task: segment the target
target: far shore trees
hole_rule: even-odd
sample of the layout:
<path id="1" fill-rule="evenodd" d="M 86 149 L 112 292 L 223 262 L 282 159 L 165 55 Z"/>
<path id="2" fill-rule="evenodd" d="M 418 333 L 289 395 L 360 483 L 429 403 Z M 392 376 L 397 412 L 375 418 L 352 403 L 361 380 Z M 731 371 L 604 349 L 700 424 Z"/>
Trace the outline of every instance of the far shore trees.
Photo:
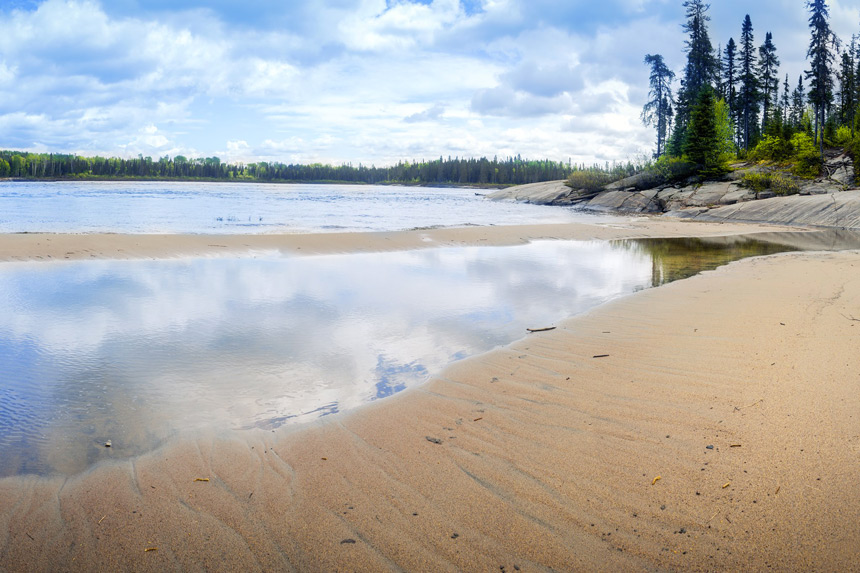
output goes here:
<path id="1" fill-rule="evenodd" d="M 644 106 L 641 117 L 644 124 L 654 126 L 657 132 L 655 157 L 659 158 L 664 153 L 665 145 L 674 114 L 673 107 L 672 83 L 675 77 L 674 73 L 666 66 L 662 55 L 649 55 L 645 55 L 645 63 L 651 67 L 649 97 L 651 98 Z"/>

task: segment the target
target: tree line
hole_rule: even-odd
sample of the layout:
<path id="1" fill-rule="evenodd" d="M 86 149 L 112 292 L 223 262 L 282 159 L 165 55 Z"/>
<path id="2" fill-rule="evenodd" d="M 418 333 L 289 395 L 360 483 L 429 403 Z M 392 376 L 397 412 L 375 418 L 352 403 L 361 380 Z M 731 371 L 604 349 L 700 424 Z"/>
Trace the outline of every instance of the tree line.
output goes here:
<path id="1" fill-rule="evenodd" d="M 762 43 L 757 46 L 753 22 L 748 14 L 741 20 L 739 42 L 730 37 L 723 48 L 714 49 L 708 30 L 710 5 L 701 0 L 684 0 L 685 20 L 683 28 L 687 36 L 684 47 L 686 62 L 676 94 L 674 87 L 676 74 L 666 65 L 662 54 L 647 54 L 643 62 L 650 68 L 649 98 L 642 111 L 642 121 L 656 129 L 655 158 L 665 163 L 681 159 L 694 163 L 702 174 L 715 174 L 725 170 L 725 163 L 733 157 L 777 160 L 794 159 L 800 162 L 798 175 L 817 175 L 826 145 L 860 146 L 855 137 L 855 122 L 860 116 L 860 37 L 856 33 L 847 44 L 830 29 L 827 0 L 806 0 L 810 37 L 807 53 L 808 68 L 794 83 L 788 75 L 781 76 L 776 40 L 771 32 L 766 32 Z"/>
<path id="2" fill-rule="evenodd" d="M 286 164 L 278 162 L 226 163 L 215 157 L 189 159 L 183 156 L 163 157 L 155 161 L 151 157 L 123 158 L 84 157 L 73 154 L 53 154 L 10 151 L 0 151 L 0 177 L 43 179 L 156 179 L 176 180 L 185 179 L 229 181 L 278 182 L 326 182 L 364 184 L 469 185 L 516 185 L 563 179 L 575 171 L 586 167 L 548 160 L 526 160 L 518 156 L 504 159 L 450 158 L 416 162 L 399 162 L 394 166 L 385 167 L 345 164 L 336 166 L 324 164 Z"/>

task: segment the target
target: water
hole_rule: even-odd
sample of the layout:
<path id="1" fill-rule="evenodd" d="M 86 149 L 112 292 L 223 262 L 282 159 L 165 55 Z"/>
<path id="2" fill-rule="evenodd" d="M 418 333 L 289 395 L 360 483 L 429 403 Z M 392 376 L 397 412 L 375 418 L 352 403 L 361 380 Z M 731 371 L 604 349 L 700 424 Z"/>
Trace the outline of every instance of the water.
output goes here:
<path id="1" fill-rule="evenodd" d="M 73 233 L 107 232 L 126 233 L 197 233 L 201 234 L 260 233 L 298 233 L 336 231 L 389 231 L 438 226 L 505 225 L 599 220 L 596 216 L 579 213 L 571 209 L 485 200 L 473 190 L 394 186 L 290 185 L 230 183 L 158 182 L 0 182 L 0 233 L 34 232 Z"/>
<path id="2" fill-rule="evenodd" d="M 727 259 L 787 249 L 776 245 L 735 238 L 685 241 L 543 242 L 523 246 L 450 248 L 374 254 L 155 261 L 94 261 L 51 263 L 8 263 L 0 266 L 0 297 L 6 302 L 0 321 L 0 475 L 76 473 L 104 459 L 120 459 L 140 454 L 183 432 L 210 429 L 270 429 L 353 408 L 423 382 L 451 362 L 504 345 L 525 335 L 528 327 L 544 327 L 619 296 L 724 263 Z"/>

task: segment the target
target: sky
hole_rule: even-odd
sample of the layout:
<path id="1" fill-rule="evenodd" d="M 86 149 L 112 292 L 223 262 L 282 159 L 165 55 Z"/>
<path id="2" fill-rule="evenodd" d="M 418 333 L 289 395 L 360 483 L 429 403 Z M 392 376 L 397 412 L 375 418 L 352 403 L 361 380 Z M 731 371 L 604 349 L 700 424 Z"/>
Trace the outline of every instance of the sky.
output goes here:
<path id="1" fill-rule="evenodd" d="M 639 114 L 647 99 L 649 69 L 642 63 L 646 54 L 661 54 L 680 78 L 684 61 L 683 0 L 153 0 L 0 0 L 0 149 L 127 157 L 218 157 L 225 161 L 385 165 L 442 157 L 521 157 L 589 164 L 640 159 L 653 151 L 654 130 L 642 125 Z M 744 14 L 751 15 L 757 46 L 771 30 L 781 63 L 781 75 L 788 73 L 793 88 L 804 69 L 809 36 L 805 0 L 713 0 L 709 28 L 714 47 L 739 36 Z M 860 28 L 860 0 L 829 0 L 832 27 L 846 43 Z"/>

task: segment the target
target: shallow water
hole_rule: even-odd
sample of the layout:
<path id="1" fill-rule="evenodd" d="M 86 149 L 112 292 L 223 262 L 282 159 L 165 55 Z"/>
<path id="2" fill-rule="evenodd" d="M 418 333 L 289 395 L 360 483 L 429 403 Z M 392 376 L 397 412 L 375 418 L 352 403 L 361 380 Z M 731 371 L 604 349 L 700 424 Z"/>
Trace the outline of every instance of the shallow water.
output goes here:
<path id="1" fill-rule="evenodd" d="M 0 182 L 0 233 L 32 232 L 76 233 L 89 232 L 142 233 L 298 233 L 336 231 L 392 231 L 435 226 L 503 225 L 605 220 L 611 217 L 584 214 L 571 209 L 486 200 L 471 189 L 388 186 L 166 182 L 7 182 Z"/>
<path id="2" fill-rule="evenodd" d="M 11 263 L 0 266 L 0 295 L 7 304 L 0 325 L 0 475 L 76 473 L 101 460 L 126 458 L 148 451 L 177 433 L 205 429 L 269 429 L 349 409 L 423 382 L 451 362 L 501 346 L 525 335 L 528 327 L 545 327 L 616 297 L 711 268 L 737 258 L 788 250 L 778 244 L 736 239 L 593 242 L 541 242 L 523 246 L 451 248 L 373 254 L 152 261 L 91 261 L 64 263 Z"/>

